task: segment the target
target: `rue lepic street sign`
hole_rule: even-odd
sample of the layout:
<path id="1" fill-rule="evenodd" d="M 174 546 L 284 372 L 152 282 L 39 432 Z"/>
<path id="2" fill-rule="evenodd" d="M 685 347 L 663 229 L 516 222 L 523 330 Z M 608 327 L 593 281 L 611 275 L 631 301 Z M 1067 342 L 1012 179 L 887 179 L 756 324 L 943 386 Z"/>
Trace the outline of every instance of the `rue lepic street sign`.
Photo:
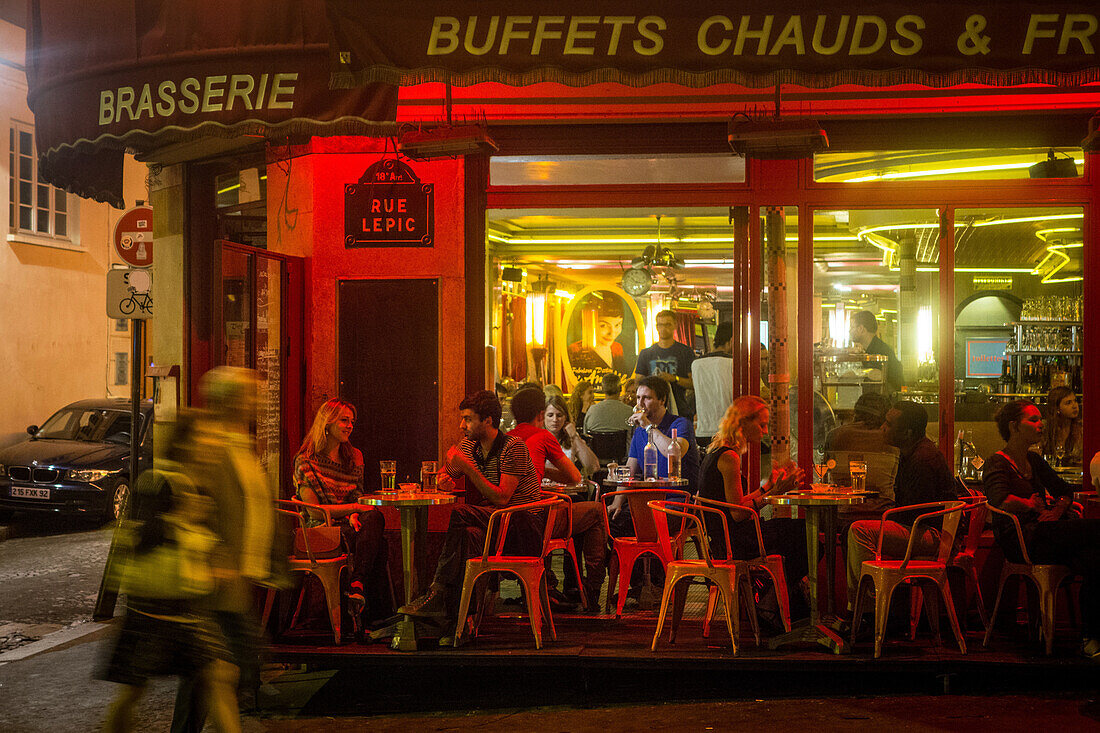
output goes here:
<path id="1" fill-rule="evenodd" d="M 144 268 L 152 266 L 153 248 L 153 209 L 147 206 L 140 205 L 127 210 L 115 225 L 113 238 L 115 250 L 124 261 L 132 267 Z"/>
<path id="2" fill-rule="evenodd" d="M 117 268 L 107 272 L 107 316 L 113 319 L 148 319 L 152 317 L 153 304 L 151 295 L 152 275 L 148 269 L 136 268 Z"/>
<path id="3" fill-rule="evenodd" d="M 345 184 L 345 248 L 388 247 L 432 247 L 434 242 L 434 184 L 421 182 L 411 167 L 398 159 L 384 158 L 369 167 L 356 183 Z"/>

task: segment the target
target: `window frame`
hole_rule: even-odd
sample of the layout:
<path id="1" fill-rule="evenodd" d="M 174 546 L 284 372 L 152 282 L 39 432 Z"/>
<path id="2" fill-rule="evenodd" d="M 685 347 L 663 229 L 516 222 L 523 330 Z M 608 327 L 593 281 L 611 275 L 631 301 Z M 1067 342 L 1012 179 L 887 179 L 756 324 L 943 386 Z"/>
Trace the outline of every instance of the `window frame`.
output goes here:
<path id="1" fill-rule="evenodd" d="M 79 197 L 40 180 L 38 176 L 37 144 L 34 125 L 14 119 L 9 121 L 8 148 L 8 241 L 80 251 L 86 251 L 80 242 L 79 231 Z M 24 178 L 20 172 L 21 157 L 25 156 L 20 139 L 23 134 L 30 135 L 31 142 L 30 161 L 30 178 Z M 22 227 L 20 208 L 30 207 L 30 228 Z M 48 218 L 47 231 L 40 231 L 38 226 L 42 212 L 46 212 Z M 39 206 L 38 197 L 43 187 L 47 190 L 47 204 L 45 208 Z M 30 200 L 25 203 L 20 195 L 25 182 L 29 184 Z M 64 217 L 65 234 L 57 234 L 59 217 Z M 64 212 L 58 206 L 59 200 L 64 202 Z"/>

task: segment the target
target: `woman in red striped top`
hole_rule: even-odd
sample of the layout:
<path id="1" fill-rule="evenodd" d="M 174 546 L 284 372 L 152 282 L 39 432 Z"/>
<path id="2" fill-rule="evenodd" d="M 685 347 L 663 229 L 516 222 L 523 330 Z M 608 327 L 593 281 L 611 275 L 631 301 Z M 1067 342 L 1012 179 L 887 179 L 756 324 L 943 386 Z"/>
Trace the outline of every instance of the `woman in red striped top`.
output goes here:
<path id="1" fill-rule="evenodd" d="M 341 399 L 331 399 L 319 408 L 312 425 L 294 461 L 294 482 L 299 499 L 307 503 L 327 505 L 335 521 L 341 526 L 344 541 L 349 550 L 351 564 L 348 594 L 349 612 L 357 619 L 359 614 L 370 624 L 392 615 L 392 604 L 388 587 L 387 561 L 388 557 L 384 535 L 384 519 L 381 512 L 357 503 L 363 492 L 363 459 L 361 451 L 349 444 L 356 417 L 355 407 Z M 315 525 L 324 523 L 324 512 L 309 510 L 310 521 Z"/>

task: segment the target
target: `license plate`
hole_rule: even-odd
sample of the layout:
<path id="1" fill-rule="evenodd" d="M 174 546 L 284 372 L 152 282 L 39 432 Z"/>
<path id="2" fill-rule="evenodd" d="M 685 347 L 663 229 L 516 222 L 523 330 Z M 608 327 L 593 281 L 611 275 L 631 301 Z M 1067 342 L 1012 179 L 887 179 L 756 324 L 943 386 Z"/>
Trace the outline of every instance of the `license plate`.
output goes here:
<path id="1" fill-rule="evenodd" d="M 44 488 L 17 486 L 10 487 L 10 496 L 13 498 L 20 498 L 50 500 L 50 488 Z"/>

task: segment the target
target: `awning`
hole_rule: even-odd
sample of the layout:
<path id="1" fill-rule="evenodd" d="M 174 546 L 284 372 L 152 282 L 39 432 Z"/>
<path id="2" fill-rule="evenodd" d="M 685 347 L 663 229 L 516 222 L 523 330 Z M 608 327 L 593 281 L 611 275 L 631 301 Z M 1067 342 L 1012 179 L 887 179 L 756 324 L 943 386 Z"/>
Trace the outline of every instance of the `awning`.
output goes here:
<path id="1" fill-rule="evenodd" d="M 553 81 L 573 87 L 608 81 L 636 87 L 665 82 L 694 87 L 725 83 L 757 88 L 786 82 L 816 88 L 847 84 L 874 86 L 913 84 L 939 87 L 970 83 L 1004 86 L 1035 84 L 1074 86 L 1100 81 L 1099 33 L 1096 1 L 1034 2 L 1015 0 L 891 2 L 882 0 L 852 0 L 838 4 L 809 0 L 759 0 L 755 2 L 639 0 L 564 0 L 521 4 L 510 0 L 326 0 L 340 53 L 332 85 L 346 87 L 377 81 L 404 85 L 445 81 L 461 87 L 488 81 L 516 85 Z"/>
<path id="2" fill-rule="evenodd" d="M 162 146 L 209 137 L 254 137 L 280 140 L 292 135 L 394 135 L 398 90 L 385 81 L 347 89 L 330 89 L 332 34 L 322 0 L 252 0 L 161 2 L 154 0 L 104 0 L 81 3 L 64 0 L 31 0 L 27 28 L 28 103 L 35 116 L 40 178 L 68 191 L 122 207 L 122 159 L 126 150 L 141 154 Z"/>

